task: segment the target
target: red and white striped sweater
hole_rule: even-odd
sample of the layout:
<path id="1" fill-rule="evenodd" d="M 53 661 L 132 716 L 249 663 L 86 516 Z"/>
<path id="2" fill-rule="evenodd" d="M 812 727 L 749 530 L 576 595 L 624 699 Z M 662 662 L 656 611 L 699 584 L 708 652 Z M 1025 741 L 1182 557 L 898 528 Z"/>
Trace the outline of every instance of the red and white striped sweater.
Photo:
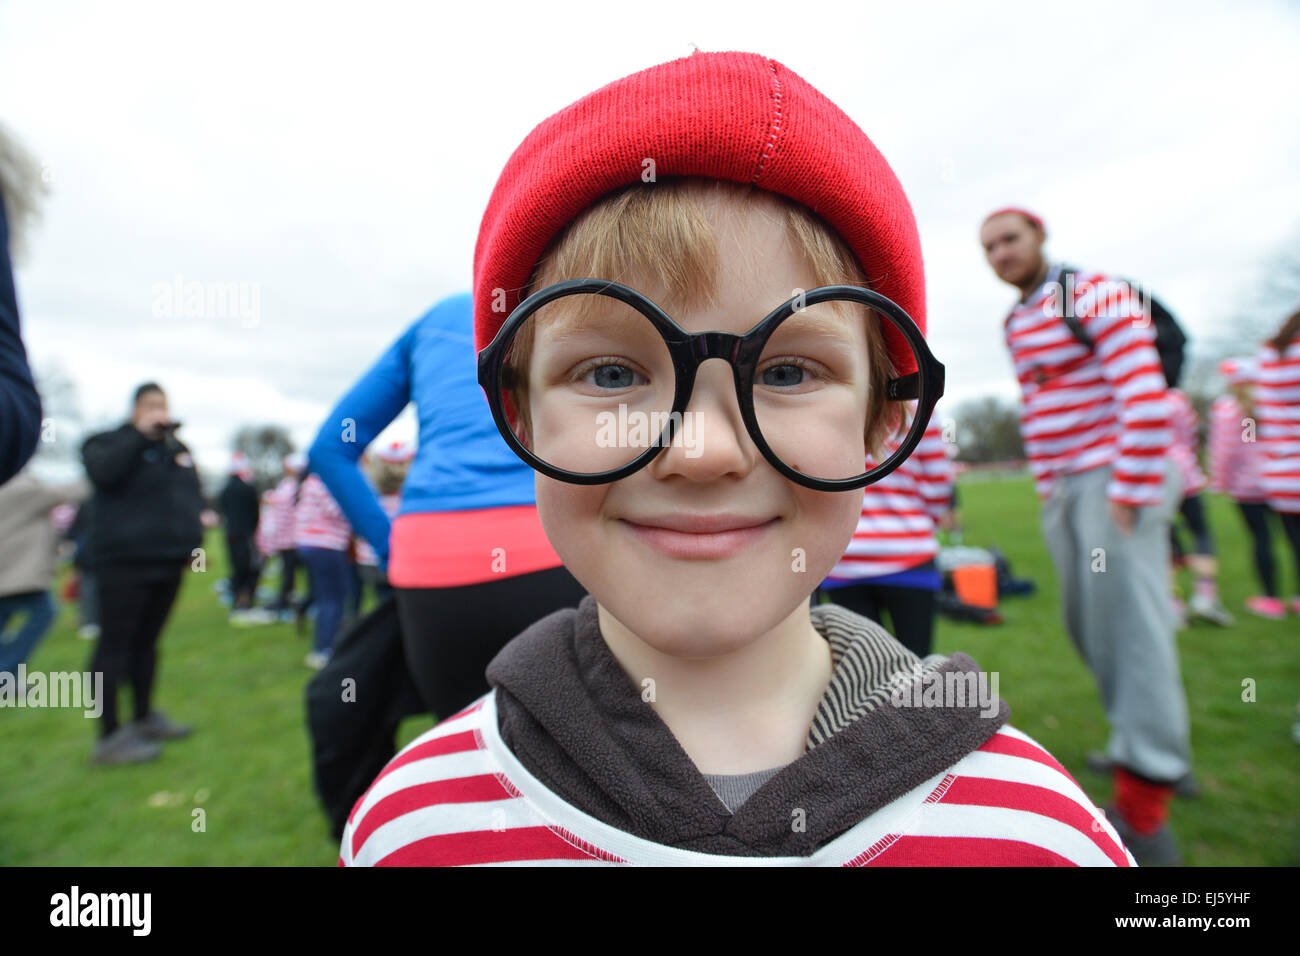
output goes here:
<path id="1" fill-rule="evenodd" d="M 1259 503 L 1267 500 L 1263 477 L 1264 451 L 1258 439 L 1257 429 L 1233 396 L 1222 396 L 1211 405 L 1208 453 L 1210 476 L 1210 486 L 1214 491 L 1228 494 L 1237 502 Z"/>
<path id="2" fill-rule="evenodd" d="M 921 441 L 908 459 L 882 480 L 865 488 L 862 511 L 853 538 L 844 555 L 827 577 L 832 581 L 871 579 L 913 568 L 934 558 L 939 551 L 934 528 L 950 507 L 953 482 L 953 467 L 947 455 L 939 424 L 933 416 Z"/>
<path id="3" fill-rule="evenodd" d="M 1199 421 L 1196 411 L 1187 396 L 1180 389 L 1172 388 L 1167 390 L 1172 409 L 1173 440 L 1169 456 L 1176 466 L 1182 479 L 1182 496 L 1186 498 L 1201 493 L 1209 483 L 1200 466 L 1198 454 L 1199 442 Z"/>
<path id="4" fill-rule="evenodd" d="M 1165 382 L 1154 343 L 1154 333 L 1129 287 L 1097 273 L 1076 272 L 1074 312 L 1095 344 L 1092 350 L 1076 339 L 1062 317 L 1055 268 L 1047 281 L 1027 302 L 1017 305 L 1005 322 L 1005 337 L 1023 393 L 1021 420 L 1022 435 L 1039 496 L 1047 499 L 1057 477 L 1107 466 L 1112 468 L 1107 497 L 1118 503 L 1137 506 L 1160 503 L 1165 462 L 1173 438 Z"/>
<path id="5" fill-rule="evenodd" d="M 295 543 L 297 547 L 312 547 L 340 551 L 348 551 L 351 541 L 351 528 L 346 518 L 319 476 L 312 474 L 303 480 L 294 515 Z"/>
<path id="6" fill-rule="evenodd" d="M 528 772 L 505 745 L 498 732 L 495 690 L 410 743 L 386 767 L 354 807 L 342 839 L 339 866 L 468 865 L 869 865 L 1061 865 L 1132 866 L 1136 864 L 1107 820 L 1054 758 L 1025 734 L 1007 725 L 955 765 L 887 804 L 807 857 L 746 857 L 706 854 L 657 844 L 612 827 L 573 807 Z"/>
<path id="7" fill-rule="evenodd" d="M 1256 412 L 1258 419 L 1258 438 L 1265 448 L 1264 482 L 1270 506 L 1276 511 L 1287 513 L 1300 513 L 1300 337 L 1296 337 L 1282 354 L 1270 344 L 1260 349 L 1258 379 L 1254 392 Z"/>
<path id="8" fill-rule="evenodd" d="M 286 476 L 273 489 L 263 493 L 257 536 L 257 546 L 262 553 L 269 555 L 296 547 L 294 497 L 298 483 L 295 478 Z"/>

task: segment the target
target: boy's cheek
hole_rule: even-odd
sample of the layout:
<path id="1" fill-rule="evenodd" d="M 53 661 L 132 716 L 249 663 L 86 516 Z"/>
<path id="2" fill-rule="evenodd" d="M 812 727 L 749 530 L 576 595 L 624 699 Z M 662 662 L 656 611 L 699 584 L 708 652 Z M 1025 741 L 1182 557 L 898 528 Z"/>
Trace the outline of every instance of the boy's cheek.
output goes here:
<path id="1" fill-rule="evenodd" d="M 558 555 L 567 567 L 578 556 L 575 552 L 579 549 L 590 549 L 598 543 L 587 539 L 595 530 L 592 522 L 598 517 L 600 506 L 610 486 L 604 485 L 585 486 L 558 481 L 535 472 L 535 494 L 539 517 L 548 539 Z"/>
<path id="2" fill-rule="evenodd" d="M 810 593 L 840 560 L 851 542 L 860 518 L 863 502 L 863 490 L 843 492 L 818 492 L 807 490 L 801 492 L 801 520 L 796 536 L 795 547 L 802 547 L 806 556 Z M 807 537 L 807 545 L 799 540 Z"/>

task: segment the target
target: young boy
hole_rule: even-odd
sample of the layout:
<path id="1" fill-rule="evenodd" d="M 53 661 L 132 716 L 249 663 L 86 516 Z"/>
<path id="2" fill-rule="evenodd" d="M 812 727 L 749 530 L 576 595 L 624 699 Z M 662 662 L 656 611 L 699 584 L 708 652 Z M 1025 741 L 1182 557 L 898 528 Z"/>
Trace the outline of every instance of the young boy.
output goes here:
<path id="1" fill-rule="evenodd" d="M 487 670 L 494 691 L 413 742 L 388 765 L 353 810 L 341 844 L 340 865 L 535 863 L 744 864 L 1133 864 L 1111 826 L 1051 755 L 1006 723 L 1009 710 L 968 656 L 917 658 L 874 623 L 830 604 L 809 609 L 809 595 L 844 553 L 862 511 L 865 460 L 898 427 L 911 373 L 920 375 L 922 401 L 909 435 L 921 437 L 942 373 L 910 344 L 925 327 L 920 244 L 907 197 L 882 156 L 845 114 L 783 65 L 753 54 L 695 54 L 605 86 L 537 126 L 508 162 L 485 215 L 475 255 L 476 328 L 482 383 L 507 443 L 537 470 L 537 503 L 548 539 L 590 595 L 579 607 L 543 618 L 508 645 Z M 812 293 L 826 286 L 870 287 L 872 294 Z"/>

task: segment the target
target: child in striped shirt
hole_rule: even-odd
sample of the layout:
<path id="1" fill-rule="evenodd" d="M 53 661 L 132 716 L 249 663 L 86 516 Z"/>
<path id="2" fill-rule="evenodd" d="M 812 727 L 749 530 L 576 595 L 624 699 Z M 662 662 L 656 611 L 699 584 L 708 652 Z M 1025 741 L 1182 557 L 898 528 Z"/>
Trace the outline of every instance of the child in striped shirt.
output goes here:
<path id="1" fill-rule="evenodd" d="M 931 653 L 938 592 L 943 581 L 934 561 L 940 549 L 936 531 L 950 515 L 953 486 L 953 465 L 946 452 L 939 422 L 933 418 L 915 452 L 896 470 L 865 490 L 863 505 L 854 536 L 846 552 L 820 587 L 832 602 L 883 624 L 881 614 L 886 611 L 894 638 L 921 658 Z"/>
<path id="2" fill-rule="evenodd" d="M 1201 494 L 1209 483 L 1199 464 L 1199 418 L 1188 396 L 1171 383 L 1167 393 L 1172 411 L 1171 419 L 1173 438 L 1169 453 L 1182 478 L 1182 499 L 1178 510 L 1192 536 L 1193 542 L 1190 550 L 1184 547 L 1179 527 L 1176 523 L 1171 526 L 1171 546 L 1175 612 L 1180 627 L 1184 625 L 1189 611 L 1194 618 L 1225 627 L 1235 622 L 1220 600 L 1218 590 L 1218 563 L 1206 508 Z M 1193 593 L 1186 604 L 1180 599 L 1177 569 L 1186 566 L 1194 577 Z"/>
<path id="3" fill-rule="evenodd" d="M 1252 358 L 1226 359 L 1218 365 L 1218 371 L 1228 385 L 1229 393 L 1216 399 L 1211 407 L 1208 449 L 1209 485 L 1213 491 L 1229 495 L 1236 504 L 1252 540 L 1252 550 L 1257 578 L 1264 592 L 1250 597 L 1244 602 L 1249 613 L 1266 619 L 1281 620 L 1286 618 L 1286 604 L 1278 597 L 1271 528 L 1272 515 L 1263 478 L 1264 450 L 1258 439 L 1252 390 L 1258 371 Z"/>
<path id="4" fill-rule="evenodd" d="M 339 852 L 341 865 L 479 864 L 858 865 L 940 864 L 1132 865 L 1117 833 L 1055 759 L 1008 723 L 995 681 L 965 655 L 919 659 L 872 622 L 832 604 L 809 609 L 809 595 L 844 553 L 858 523 L 865 488 L 914 451 L 942 388 L 942 370 L 924 345 L 924 289 L 919 239 L 908 201 L 887 162 L 847 116 L 783 64 L 751 53 L 699 53 L 612 82 L 537 126 L 507 163 L 483 220 L 474 262 L 479 375 L 506 443 L 537 471 L 537 507 L 549 540 L 590 596 L 536 623 L 501 651 L 486 673 L 494 690 L 409 745 L 379 776 L 351 813 Z M 899 426 L 901 402 L 918 401 L 917 420 L 897 450 L 868 472 L 864 463 Z"/>
<path id="5" fill-rule="evenodd" d="M 344 602 L 349 594 L 351 528 L 337 503 L 317 474 L 307 474 L 301 482 L 294 514 L 295 538 L 298 556 L 308 569 L 313 605 L 316 611 L 313 646 L 303 662 L 314 670 L 322 669 L 328 661 L 342 620 Z"/>
<path id="6" fill-rule="evenodd" d="M 1278 515 L 1291 556 L 1295 573 L 1296 590 L 1288 602 L 1290 612 L 1300 617 L 1300 309 L 1286 319 L 1276 334 L 1261 346 L 1256 356 L 1258 373 L 1254 394 L 1258 425 L 1258 437 L 1264 449 L 1263 478 L 1269 506 Z"/>

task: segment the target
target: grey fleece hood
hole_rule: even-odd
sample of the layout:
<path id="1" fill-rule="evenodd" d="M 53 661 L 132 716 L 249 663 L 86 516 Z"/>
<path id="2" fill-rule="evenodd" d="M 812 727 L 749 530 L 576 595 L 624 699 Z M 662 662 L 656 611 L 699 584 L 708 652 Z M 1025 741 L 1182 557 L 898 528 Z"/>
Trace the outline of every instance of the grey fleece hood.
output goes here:
<path id="1" fill-rule="evenodd" d="M 992 692 L 975 662 L 964 654 L 918 659 L 878 625 L 835 604 L 810 608 L 811 623 L 831 645 L 834 673 L 809 731 L 805 754 L 776 773 L 731 814 L 609 650 L 599 630 L 596 600 L 588 595 L 577 608 L 551 613 L 510 642 L 489 665 L 486 676 L 495 689 L 501 738 L 527 770 L 568 803 L 607 824 L 659 844 L 698 852 L 739 856 L 805 856 L 983 745 L 1009 718 L 1009 707 Z"/>

